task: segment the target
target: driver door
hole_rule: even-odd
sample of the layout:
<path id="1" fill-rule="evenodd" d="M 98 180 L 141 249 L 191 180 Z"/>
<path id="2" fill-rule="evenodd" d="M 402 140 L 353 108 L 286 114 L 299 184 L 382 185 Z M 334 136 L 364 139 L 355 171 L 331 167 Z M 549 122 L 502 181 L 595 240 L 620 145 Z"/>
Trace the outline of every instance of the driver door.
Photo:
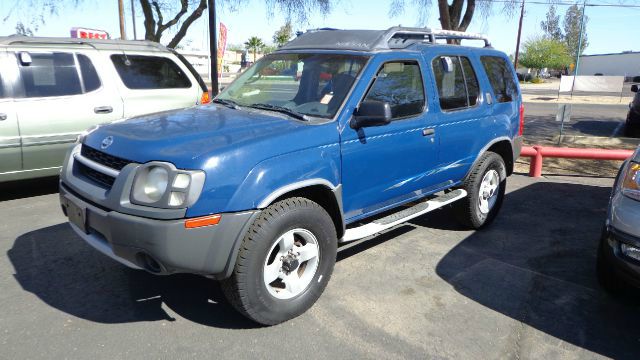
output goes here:
<path id="1" fill-rule="evenodd" d="M 424 79 L 430 76 L 425 70 L 424 64 L 420 58 L 409 55 L 401 59 L 385 58 L 374 59 L 362 78 L 374 78 L 360 100 L 385 101 L 391 105 L 392 113 L 392 120 L 388 125 L 355 129 L 350 128 L 350 118 L 346 121 L 342 135 L 342 164 L 343 204 L 346 223 L 352 222 L 385 210 L 399 204 L 419 197 L 433 190 L 437 185 L 433 170 L 437 163 L 438 155 L 438 139 L 432 124 L 435 117 L 427 112 L 427 99 Z"/>

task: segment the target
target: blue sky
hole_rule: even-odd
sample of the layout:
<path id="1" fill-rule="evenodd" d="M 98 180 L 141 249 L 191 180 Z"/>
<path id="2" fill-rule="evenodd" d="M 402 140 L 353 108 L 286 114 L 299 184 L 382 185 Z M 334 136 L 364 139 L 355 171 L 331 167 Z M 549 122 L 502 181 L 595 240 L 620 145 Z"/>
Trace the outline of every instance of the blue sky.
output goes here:
<path id="1" fill-rule="evenodd" d="M 318 14 L 312 14 L 307 24 L 295 24 L 293 29 L 302 30 L 309 28 L 327 27 L 357 29 L 381 29 L 400 24 L 404 26 L 428 26 L 439 29 L 437 8 L 433 7 L 425 24 L 419 24 L 414 9 L 408 8 L 404 14 L 394 17 L 388 17 L 389 1 L 375 0 L 341 0 L 334 7 L 330 14 L 324 17 Z M 587 7 L 587 14 L 589 21 L 587 28 L 589 43 L 586 54 L 617 52 L 628 50 L 640 51 L 640 30 L 637 25 L 640 14 L 640 8 L 619 8 Z M 107 30 L 114 38 L 119 36 L 117 9 L 117 1 L 109 1 L 93 3 L 86 0 L 76 8 L 67 8 L 64 12 L 64 16 L 50 16 L 35 34 L 41 36 L 69 36 L 69 29 L 74 26 L 86 27 Z M 268 16 L 264 0 L 247 0 L 244 7 L 235 12 L 220 8 L 218 18 L 229 28 L 229 42 L 237 44 L 241 43 L 251 36 L 258 36 L 270 43 L 272 35 L 285 21 L 284 17 L 278 13 Z M 477 13 L 468 31 L 488 34 L 495 48 L 510 53 L 515 51 L 518 14 L 508 16 L 500 12 L 500 4 L 496 4 L 492 16 L 484 20 Z M 523 28 L 523 40 L 540 33 L 540 22 L 544 19 L 547 9 L 547 5 L 527 4 Z M 205 15 L 190 27 L 187 37 L 190 41 L 189 47 L 197 49 L 207 49 L 206 40 L 207 19 Z M 18 10 L 7 21 L 1 22 L 8 10 L 0 7 L 0 36 L 14 33 L 15 24 L 19 19 L 26 23 L 30 20 L 25 9 Z M 129 1 L 125 1 L 128 38 L 133 35 L 129 5 Z M 144 36 L 142 12 L 138 11 L 136 22 L 138 38 Z M 558 6 L 558 12 L 563 16 L 567 6 Z M 598 3 L 610 3 L 614 0 L 593 0 Z M 168 42 L 170 38 L 168 33 L 162 40 Z M 0 3 L 8 3 L 4 0 L 0 0 Z"/>

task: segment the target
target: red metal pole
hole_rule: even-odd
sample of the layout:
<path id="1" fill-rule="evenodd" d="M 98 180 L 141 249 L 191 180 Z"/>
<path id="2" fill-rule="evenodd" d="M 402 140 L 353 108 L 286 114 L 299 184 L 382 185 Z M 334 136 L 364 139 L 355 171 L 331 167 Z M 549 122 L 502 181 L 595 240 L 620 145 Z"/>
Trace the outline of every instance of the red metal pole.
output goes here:
<path id="1" fill-rule="evenodd" d="M 535 146 L 531 147 L 523 147 L 520 156 L 531 158 L 529 176 L 534 177 L 541 177 L 543 157 L 564 158 L 589 159 L 598 160 L 625 160 L 633 155 L 633 150 L 604 149 L 582 148 L 564 148 L 552 147 Z"/>

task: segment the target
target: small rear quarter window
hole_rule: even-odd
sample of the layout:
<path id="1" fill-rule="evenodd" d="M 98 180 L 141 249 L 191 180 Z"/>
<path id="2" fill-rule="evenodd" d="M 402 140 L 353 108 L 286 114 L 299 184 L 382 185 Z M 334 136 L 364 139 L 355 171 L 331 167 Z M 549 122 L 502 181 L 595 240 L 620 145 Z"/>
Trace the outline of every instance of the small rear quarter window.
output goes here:
<path id="1" fill-rule="evenodd" d="M 191 82 L 185 73 L 175 62 L 168 58 L 157 56 L 134 55 L 114 54 L 111 59 L 121 79 L 126 87 L 130 89 L 160 89 L 187 88 L 191 87 Z"/>
<path id="2" fill-rule="evenodd" d="M 511 66 L 504 58 L 495 56 L 481 56 L 481 62 L 493 89 L 497 102 L 511 102 L 518 96 L 518 92 Z"/>

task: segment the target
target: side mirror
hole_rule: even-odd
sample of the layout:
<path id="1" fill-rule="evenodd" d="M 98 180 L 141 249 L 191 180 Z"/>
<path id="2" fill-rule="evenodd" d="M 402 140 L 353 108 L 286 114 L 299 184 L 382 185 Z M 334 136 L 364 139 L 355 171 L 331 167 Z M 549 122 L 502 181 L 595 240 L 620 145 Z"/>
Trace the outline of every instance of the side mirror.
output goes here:
<path id="1" fill-rule="evenodd" d="M 356 129 L 364 127 L 381 126 L 389 124 L 392 118 L 391 107 L 387 102 L 372 100 L 364 100 L 355 111 L 353 117 L 350 122 L 350 128 Z"/>
<path id="2" fill-rule="evenodd" d="M 638 85 L 636 84 L 635 84 L 631 86 L 631 91 L 635 93 L 637 93 L 639 89 Z"/>

